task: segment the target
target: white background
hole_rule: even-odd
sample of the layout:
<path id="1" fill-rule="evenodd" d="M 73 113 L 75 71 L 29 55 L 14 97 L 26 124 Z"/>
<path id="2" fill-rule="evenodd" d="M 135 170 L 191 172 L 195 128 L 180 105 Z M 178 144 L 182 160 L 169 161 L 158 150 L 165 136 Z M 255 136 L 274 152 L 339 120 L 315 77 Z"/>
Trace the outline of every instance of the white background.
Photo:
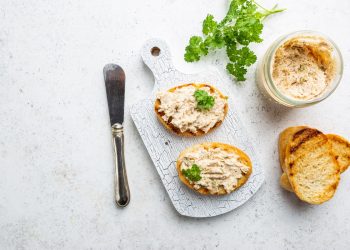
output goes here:
<path id="1" fill-rule="evenodd" d="M 203 70 L 209 66 L 217 67 L 225 76 L 225 54 L 217 53 L 196 64 L 186 64 L 183 59 L 184 49 L 191 35 L 200 33 L 202 20 L 208 12 L 221 19 L 228 8 L 227 0 L 217 0 L 89 1 L 0 0 L 0 249 L 137 249 L 334 249 L 347 249 L 350 244 L 350 171 L 344 173 L 335 197 L 321 206 L 311 206 L 298 201 L 295 196 L 282 190 L 277 182 L 281 173 L 278 162 L 277 141 L 279 132 L 288 126 L 306 124 L 350 138 L 350 70 L 348 62 L 350 55 L 350 2 L 346 0 L 331 1 L 311 0 L 280 0 L 280 6 L 287 8 L 287 12 L 265 19 L 264 42 L 252 47 L 260 58 L 271 43 L 280 35 L 297 30 L 306 29 L 316 30 L 327 34 L 340 46 L 345 62 L 343 80 L 334 94 L 322 103 L 309 108 L 294 110 L 279 107 L 266 101 L 258 91 L 254 79 L 255 65 L 250 69 L 248 80 L 239 87 L 232 81 L 230 97 L 234 99 L 260 159 L 265 169 L 266 179 L 262 187 L 253 198 L 241 207 L 227 214 L 209 219 L 193 219 L 180 216 L 173 208 L 127 110 L 125 116 L 126 138 L 126 157 L 132 200 L 127 208 L 117 209 L 113 196 L 113 158 L 107 105 L 102 70 L 105 63 L 118 62 L 126 71 L 126 106 L 150 94 L 153 83 L 153 77 L 140 58 L 139 52 L 145 40 L 158 36 L 169 43 L 176 68 L 189 73 Z M 277 0 L 260 0 L 265 7 L 272 7 Z"/>

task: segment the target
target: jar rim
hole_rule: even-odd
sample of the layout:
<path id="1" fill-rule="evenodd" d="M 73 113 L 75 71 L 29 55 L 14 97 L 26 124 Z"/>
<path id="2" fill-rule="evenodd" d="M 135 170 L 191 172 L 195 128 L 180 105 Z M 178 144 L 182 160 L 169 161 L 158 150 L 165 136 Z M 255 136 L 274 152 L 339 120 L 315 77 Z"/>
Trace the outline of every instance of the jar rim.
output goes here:
<path id="1" fill-rule="evenodd" d="M 315 104 L 325 99 L 331 95 L 335 90 L 338 86 L 341 80 L 343 73 L 343 59 L 340 50 L 333 40 L 328 37 L 322 33 L 314 31 L 308 30 L 301 30 L 299 31 L 292 32 L 279 37 L 269 48 L 265 55 L 263 69 L 267 84 L 271 91 L 272 91 L 276 94 L 277 98 L 291 106 L 300 107 L 306 106 L 310 105 Z M 312 35 L 320 37 L 324 39 L 333 47 L 335 55 L 337 62 L 335 76 L 331 83 L 331 87 L 320 96 L 309 100 L 299 100 L 289 97 L 284 94 L 278 89 L 274 83 L 271 73 L 271 68 L 273 61 L 275 53 L 280 46 L 288 40 L 298 35 Z"/>

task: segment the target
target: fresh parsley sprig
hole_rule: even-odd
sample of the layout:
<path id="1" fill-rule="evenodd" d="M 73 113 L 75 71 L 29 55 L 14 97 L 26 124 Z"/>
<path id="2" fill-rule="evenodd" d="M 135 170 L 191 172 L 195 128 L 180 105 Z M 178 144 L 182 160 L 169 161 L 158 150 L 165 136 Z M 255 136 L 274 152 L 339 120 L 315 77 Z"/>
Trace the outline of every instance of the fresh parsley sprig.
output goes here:
<path id="1" fill-rule="evenodd" d="M 257 58 L 253 51 L 248 47 L 250 43 L 259 43 L 263 41 L 260 35 L 261 35 L 263 28 L 262 20 L 268 16 L 276 13 L 284 11 L 284 9 L 276 9 L 277 5 L 270 10 L 267 9 L 261 6 L 253 0 L 232 0 L 228 11 L 222 22 L 217 22 L 211 14 L 208 14 L 203 23 L 202 30 L 203 36 L 192 36 L 186 49 L 184 57 L 187 62 L 192 62 L 200 60 L 201 57 L 206 55 L 211 51 L 217 50 L 225 47 L 229 62 L 226 67 L 229 73 L 233 75 L 238 81 L 244 81 L 246 72 L 248 67 L 256 62 Z"/>
<path id="2" fill-rule="evenodd" d="M 184 170 L 183 168 L 182 173 L 187 179 L 188 179 L 195 182 L 201 180 L 201 174 L 200 176 L 201 171 L 198 165 L 194 164 L 193 164 L 191 168 Z"/>
<path id="3" fill-rule="evenodd" d="M 215 100 L 213 96 L 209 95 L 207 91 L 197 89 L 194 93 L 194 96 L 196 100 L 197 104 L 197 109 L 202 110 L 209 110 L 214 106 Z"/>

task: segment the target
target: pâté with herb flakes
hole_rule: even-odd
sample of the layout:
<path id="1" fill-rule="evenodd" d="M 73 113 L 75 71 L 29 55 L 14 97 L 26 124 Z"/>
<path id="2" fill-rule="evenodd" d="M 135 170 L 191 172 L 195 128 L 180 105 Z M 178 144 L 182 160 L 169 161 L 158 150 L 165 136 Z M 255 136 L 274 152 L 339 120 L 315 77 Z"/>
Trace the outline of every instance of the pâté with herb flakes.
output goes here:
<path id="1" fill-rule="evenodd" d="M 228 194 L 236 190 L 244 184 L 248 179 L 252 171 L 252 164 L 250 158 L 241 150 L 231 145 L 215 142 L 209 142 L 195 145 L 184 150 L 177 159 L 177 171 L 180 179 L 185 185 L 201 194 L 221 195 Z"/>
<path id="2" fill-rule="evenodd" d="M 163 92 L 159 92 L 156 94 L 155 111 L 160 122 L 169 130 L 181 136 L 199 136 L 208 133 L 220 125 L 223 121 L 228 111 L 227 97 L 223 95 L 220 91 L 211 85 L 207 84 L 201 84 L 191 83 L 178 86 L 175 87 Z"/>

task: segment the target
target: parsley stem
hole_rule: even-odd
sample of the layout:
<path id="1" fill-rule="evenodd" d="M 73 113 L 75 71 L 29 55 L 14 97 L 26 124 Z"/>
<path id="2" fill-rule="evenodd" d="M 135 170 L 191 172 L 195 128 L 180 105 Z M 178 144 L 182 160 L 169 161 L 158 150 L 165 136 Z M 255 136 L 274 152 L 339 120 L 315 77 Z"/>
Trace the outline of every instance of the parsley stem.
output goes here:
<path id="1" fill-rule="evenodd" d="M 254 4 L 256 5 L 263 10 L 264 10 L 264 12 L 260 14 L 262 15 L 261 20 L 265 19 L 267 16 L 277 13 L 282 12 L 287 9 L 276 9 L 278 5 L 276 4 L 272 9 L 268 9 L 260 5 L 260 4 L 253 0 Z"/>
<path id="2" fill-rule="evenodd" d="M 261 13 L 261 16 L 262 14 L 261 20 L 263 20 L 270 15 L 277 13 L 282 12 L 287 9 L 274 9 L 278 6 L 275 6 L 274 8 L 270 10 L 266 10 L 265 13 Z"/>
<path id="3" fill-rule="evenodd" d="M 256 5 L 262 9 L 266 11 L 270 11 L 259 4 L 255 1 L 253 1 L 255 5 Z M 275 6 L 277 6 L 276 4 Z"/>

